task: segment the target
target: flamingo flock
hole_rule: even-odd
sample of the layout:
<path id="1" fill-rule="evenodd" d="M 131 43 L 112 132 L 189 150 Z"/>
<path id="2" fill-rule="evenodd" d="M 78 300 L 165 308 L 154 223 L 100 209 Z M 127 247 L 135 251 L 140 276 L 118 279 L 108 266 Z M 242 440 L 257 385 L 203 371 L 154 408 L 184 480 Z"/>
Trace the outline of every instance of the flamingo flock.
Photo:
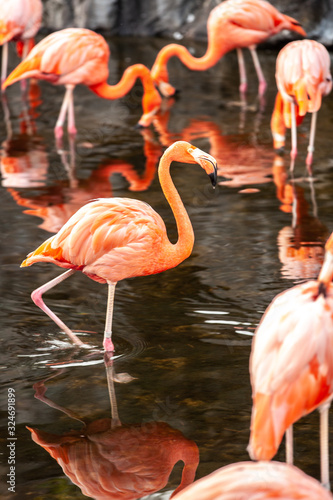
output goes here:
<path id="1" fill-rule="evenodd" d="M 325 258 L 317 279 L 300 284 L 278 295 L 267 309 L 256 330 L 250 358 L 250 375 L 253 401 L 250 436 L 248 450 L 250 457 L 259 463 L 247 462 L 227 466 L 177 492 L 174 499 L 266 499 L 270 498 L 301 499 L 333 498 L 330 491 L 328 444 L 328 412 L 333 393 L 333 232 L 325 245 Z M 170 58 L 177 57 L 191 71 L 204 71 L 213 67 L 228 52 L 236 49 L 240 76 L 239 92 L 244 95 L 248 87 L 242 49 L 249 48 L 259 81 L 258 95 L 263 96 L 267 86 L 256 50 L 258 44 L 283 30 L 290 30 L 305 38 L 306 33 L 297 20 L 282 13 L 265 0 L 224 0 L 212 10 L 207 21 L 208 45 L 206 53 L 196 58 L 181 44 L 168 44 L 160 50 L 150 71 L 144 64 L 135 64 L 127 68 L 117 85 L 108 84 L 110 50 L 102 36 L 88 29 L 69 28 L 50 34 L 34 46 L 33 40 L 41 24 L 42 5 L 40 0 L 13 0 L 0 5 L 0 42 L 3 47 L 1 80 L 3 93 L 16 82 L 28 79 L 41 79 L 55 85 L 64 85 L 66 90 L 54 131 L 56 139 L 61 139 L 66 118 L 69 137 L 75 138 L 76 133 L 73 92 L 77 84 L 84 84 L 99 97 L 111 100 L 119 99 L 129 93 L 138 78 L 143 86 L 141 128 L 157 123 L 163 101 L 175 94 L 176 88 L 170 84 L 167 65 Z M 43 294 L 78 271 L 97 282 L 109 285 L 103 345 L 104 351 L 111 355 L 115 350 L 112 338 L 113 304 L 117 282 L 127 278 L 161 273 L 179 265 L 192 254 L 194 233 L 190 219 L 169 172 L 173 162 L 199 165 L 208 175 L 213 186 L 218 182 L 217 159 L 183 139 L 172 142 L 164 132 L 167 148 L 159 160 L 158 173 L 161 188 L 175 218 L 178 234 L 176 244 L 169 240 L 163 219 L 144 201 L 124 198 L 98 198 L 83 205 L 68 219 L 58 232 L 39 245 L 22 263 L 21 268 L 40 262 L 52 263 L 64 269 L 63 273 L 32 292 L 32 298 L 36 305 L 54 321 L 76 346 L 88 347 L 43 301 Z M 286 129 L 291 129 L 290 172 L 294 170 L 297 153 L 297 129 L 308 112 L 312 114 L 306 162 L 307 171 L 311 179 L 317 116 L 323 97 L 331 92 L 330 56 L 325 47 L 315 40 L 302 39 L 290 42 L 281 49 L 276 62 L 277 95 L 271 117 L 272 149 L 281 154 L 286 144 Z M 293 466 L 292 424 L 315 409 L 320 411 L 321 485 Z M 8 41 L 17 41 L 22 60 L 7 78 Z M 271 462 L 277 451 L 286 432 L 286 464 Z M 208 136 L 214 136 L 212 128 L 206 124 Z M 191 170 L 184 166 L 184 180 Z M 191 130 L 192 136 L 196 135 L 194 122 Z M 34 440 L 43 441 L 36 432 Z"/>

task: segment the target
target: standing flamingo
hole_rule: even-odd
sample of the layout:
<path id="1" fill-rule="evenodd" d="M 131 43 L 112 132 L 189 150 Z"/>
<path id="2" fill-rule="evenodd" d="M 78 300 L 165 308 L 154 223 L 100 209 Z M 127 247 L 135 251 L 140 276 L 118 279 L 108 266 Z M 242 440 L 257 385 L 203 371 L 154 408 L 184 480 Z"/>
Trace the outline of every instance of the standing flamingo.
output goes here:
<path id="1" fill-rule="evenodd" d="M 297 155 L 297 133 L 296 128 L 302 121 L 307 112 L 312 112 L 310 135 L 306 163 L 310 175 L 313 158 L 317 113 L 321 106 L 322 96 L 329 94 L 332 88 L 332 77 L 330 71 L 330 57 L 328 52 L 322 44 L 313 40 L 292 41 L 284 47 L 279 53 L 276 64 L 276 81 L 279 92 L 277 96 L 271 122 L 271 126 L 275 149 L 279 149 L 285 145 L 285 128 L 291 128 L 291 140 L 292 144 L 291 155 L 292 162 L 290 166 L 293 170 L 294 161 Z"/>
<path id="2" fill-rule="evenodd" d="M 240 462 L 223 467 L 188 486 L 182 491 L 174 496 L 174 500 L 191 500 L 195 499 L 206 500 L 267 500 L 271 499 L 290 500 L 332 500 L 333 496 L 320 485 L 314 478 L 310 477 L 294 466 L 278 462 Z"/>
<path id="3" fill-rule="evenodd" d="M 286 430 L 291 428 L 287 435 L 287 462 L 292 463 L 292 442 L 291 425 L 302 417 L 319 407 L 321 423 L 321 478 L 324 485 L 329 487 L 328 430 L 328 412 L 333 393 L 333 286 L 331 282 L 333 277 L 333 232 L 325 246 L 325 259 L 317 281 L 310 281 L 294 287 L 278 295 L 267 309 L 256 331 L 250 359 L 250 370 L 253 395 L 253 402 L 250 443 L 248 448 L 251 458 L 257 460 L 269 460 L 275 455 Z"/>
<path id="4" fill-rule="evenodd" d="M 108 65 L 110 53 L 108 45 L 102 36 L 90 30 L 75 28 L 69 28 L 54 33 L 46 37 L 33 48 L 26 59 L 21 62 L 8 77 L 2 87 L 4 89 L 15 82 L 24 79 L 34 77 L 38 79 L 46 80 L 56 85 L 65 85 L 66 91 L 59 116 L 55 128 L 55 134 L 58 139 L 62 137 L 65 118 L 68 112 L 68 130 L 70 134 L 76 134 L 74 113 L 73 90 L 77 84 L 84 84 L 99 96 L 107 99 L 114 100 L 124 96 L 131 90 L 137 78 L 141 79 L 144 91 L 142 102 L 144 114 L 138 123 L 144 127 L 149 125 L 160 106 L 161 98 L 154 86 L 149 70 L 143 64 L 136 64 L 126 69 L 119 83 L 115 85 L 108 85 L 107 80 L 109 72 Z"/>
<path id="5" fill-rule="evenodd" d="M 285 29 L 292 30 L 306 37 L 305 31 L 295 19 L 281 13 L 269 3 L 264 0 L 226 0 L 214 8 L 209 15 L 207 24 L 208 46 L 206 53 L 200 58 L 193 57 L 185 47 L 177 44 L 170 44 L 162 48 L 155 61 L 151 71 L 152 76 L 161 93 L 167 98 L 175 94 L 175 88 L 170 85 L 167 68 L 167 62 L 172 56 L 177 56 L 185 66 L 192 70 L 204 71 L 214 66 L 222 56 L 233 49 L 237 49 L 238 60 L 240 73 L 240 90 L 243 94 L 247 88 L 247 81 L 244 61 L 241 49 L 246 47 L 250 50 L 259 81 L 259 93 L 264 94 L 266 87 L 266 83 L 256 51 L 256 45 L 264 41 L 271 36 Z"/>
<path id="6" fill-rule="evenodd" d="M 19 50 L 21 51 L 20 44 L 23 43 L 23 49 L 22 53 L 23 59 L 28 54 L 29 50 L 33 45 L 33 38 L 40 28 L 42 17 L 42 4 L 41 0 L 9 0 L 0 2 L 0 43 L 3 47 L 2 52 L 1 82 L 3 83 L 6 79 L 8 60 L 8 42 L 12 40 L 17 41 Z"/>
<path id="7" fill-rule="evenodd" d="M 173 244 L 169 241 L 163 219 L 147 204 L 138 200 L 122 198 L 113 198 L 99 199 L 83 206 L 71 217 L 58 233 L 47 240 L 24 260 L 22 267 L 29 266 L 36 262 L 50 262 L 69 270 L 32 292 L 32 299 L 61 329 L 65 331 L 75 344 L 82 345 L 81 341 L 44 303 L 42 299 L 43 293 L 72 275 L 76 270 L 80 270 L 93 280 L 108 284 L 109 293 L 104 338 L 104 347 L 106 351 L 113 351 L 114 347 L 111 339 L 113 303 L 116 283 L 125 278 L 155 274 L 177 266 L 191 254 L 194 241 L 193 229 L 188 215 L 170 176 L 170 165 L 172 161 L 188 163 L 198 163 L 210 177 L 213 185 L 216 186 L 217 172 L 215 158 L 186 142 L 178 141 L 168 148 L 161 158 L 158 170 L 161 187 L 175 216 L 179 236 L 177 243 Z"/>

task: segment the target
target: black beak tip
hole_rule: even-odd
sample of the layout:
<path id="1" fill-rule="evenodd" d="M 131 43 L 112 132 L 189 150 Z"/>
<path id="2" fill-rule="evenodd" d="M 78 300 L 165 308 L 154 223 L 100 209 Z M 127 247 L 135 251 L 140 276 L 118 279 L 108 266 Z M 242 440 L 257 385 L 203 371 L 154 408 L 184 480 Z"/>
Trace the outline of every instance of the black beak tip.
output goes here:
<path id="1" fill-rule="evenodd" d="M 214 171 L 214 172 L 209 174 L 210 179 L 213 187 L 215 188 L 217 184 L 217 172 L 215 168 Z"/>

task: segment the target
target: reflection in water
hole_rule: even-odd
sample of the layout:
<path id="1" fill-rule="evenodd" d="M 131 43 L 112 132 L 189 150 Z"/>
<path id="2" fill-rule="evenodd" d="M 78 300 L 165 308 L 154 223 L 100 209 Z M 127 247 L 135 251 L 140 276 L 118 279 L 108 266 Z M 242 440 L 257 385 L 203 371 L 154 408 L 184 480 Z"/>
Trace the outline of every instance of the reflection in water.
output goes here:
<path id="1" fill-rule="evenodd" d="M 117 159 L 102 162 L 98 169 L 93 171 L 88 179 L 77 179 L 75 175 L 75 144 L 72 138 L 69 143 L 69 152 L 62 149 L 58 151 L 69 181 L 58 181 L 55 186 L 45 186 L 48 168 L 47 154 L 41 144 L 36 145 L 36 140 L 19 136 L 17 140 L 11 139 L 10 144 L 13 148 L 13 154 L 11 148 L 6 150 L 7 156 L 2 156 L 1 169 L 3 178 L 2 185 L 6 188 L 18 205 L 28 208 L 24 213 L 38 217 L 44 221 L 38 226 L 48 232 L 56 233 L 78 209 L 88 202 L 97 198 L 112 197 L 112 187 L 110 179 L 113 174 L 120 174 L 129 182 L 129 191 L 143 191 L 148 189 L 155 176 L 158 161 L 161 154 L 161 148 L 154 138 L 150 130 L 142 130 L 141 134 L 144 140 L 143 152 L 146 158 L 144 174 L 139 175 L 134 165 L 125 160 Z M 17 157 L 18 145 L 25 146 L 21 155 Z M 14 188 L 30 188 L 32 187 L 41 189 L 28 190 L 16 189 Z"/>
<path id="2" fill-rule="evenodd" d="M 304 189 L 293 181 L 288 179 L 288 175 L 285 168 L 283 158 L 276 156 L 273 167 L 273 176 L 275 184 L 277 188 L 277 197 L 281 202 L 280 209 L 284 212 L 292 214 L 292 224 L 281 229 L 278 236 L 279 258 L 282 265 L 281 273 L 284 278 L 295 280 L 306 279 L 315 279 L 320 271 L 324 256 L 324 245 L 329 235 L 329 231 L 325 225 L 321 223 L 317 216 L 317 209 L 313 181 L 310 185 L 311 195 L 314 215 L 309 215 L 309 204 L 305 197 Z"/>
<path id="3" fill-rule="evenodd" d="M 140 424 L 124 425 L 119 420 L 114 387 L 114 382 L 127 382 L 133 379 L 127 374 L 115 374 L 112 360 L 105 354 L 105 362 L 111 408 L 112 419 L 104 418 L 88 423 L 74 412 L 55 403 L 45 396 L 46 389 L 43 381 L 34 385 L 35 397 L 48 405 L 65 413 L 71 418 L 84 422 L 83 428 L 59 435 L 31 428 L 32 439 L 46 450 L 56 460 L 73 483 L 80 487 L 83 494 L 96 499 L 135 499 L 151 494 L 164 488 L 175 465 L 180 460 L 184 462 L 181 482 L 172 496 L 193 482 L 199 461 L 198 447 L 194 442 L 185 438 L 180 431 L 174 429 L 164 422 L 149 422 Z"/>
<path id="4" fill-rule="evenodd" d="M 232 187 L 240 187 L 245 185 L 262 184 L 270 182 L 271 166 L 273 161 L 274 155 L 270 148 L 265 147 L 258 145 L 255 140 L 253 144 L 249 144 L 247 138 L 240 135 L 224 135 L 219 125 L 207 118 L 196 118 L 191 120 L 188 126 L 184 127 L 179 134 L 174 134 L 168 131 L 167 127 L 170 109 L 163 114 L 156 115 L 153 123 L 158 132 L 163 145 L 169 145 L 176 140 L 184 140 L 190 142 L 204 138 L 208 138 L 210 145 L 210 154 L 217 159 L 218 169 L 219 175 L 229 179 L 223 181 L 220 185 Z"/>

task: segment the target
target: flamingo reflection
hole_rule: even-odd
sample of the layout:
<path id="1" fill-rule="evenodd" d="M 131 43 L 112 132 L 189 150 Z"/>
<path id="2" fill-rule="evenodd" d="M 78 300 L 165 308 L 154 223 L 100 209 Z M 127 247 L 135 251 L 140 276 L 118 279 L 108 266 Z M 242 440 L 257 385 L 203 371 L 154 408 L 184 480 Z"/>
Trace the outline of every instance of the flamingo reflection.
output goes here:
<path id="1" fill-rule="evenodd" d="M 274 154 L 269 146 L 259 145 L 245 134 L 229 135 L 225 135 L 218 124 L 206 118 L 200 118 L 192 119 L 186 127 L 178 134 L 172 133 L 168 130 L 168 122 L 170 110 L 165 113 L 156 115 L 153 124 L 159 135 L 161 143 L 166 146 L 177 140 L 183 140 L 192 143 L 197 140 L 204 139 L 208 139 L 210 146 L 209 153 L 217 159 L 218 169 L 218 174 L 229 179 L 220 183 L 224 186 L 239 188 L 248 185 L 257 185 L 271 182 L 271 168 L 274 158 Z"/>
<path id="2" fill-rule="evenodd" d="M 102 163 L 98 169 L 93 171 L 89 179 L 77 179 L 75 175 L 75 154 L 74 141 L 70 141 L 70 151 L 68 155 L 64 149 L 59 152 L 62 163 L 67 173 L 68 180 L 58 181 L 54 186 L 44 186 L 48 169 L 47 153 L 40 148 L 36 149 L 29 149 L 31 143 L 27 142 L 27 147 L 23 154 L 18 157 L 14 155 L 16 150 L 14 149 L 13 156 L 6 156 L 6 163 L 12 167 L 3 174 L 3 186 L 7 187 L 8 191 L 18 205 L 25 207 L 24 213 L 38 217 L 44 221 L 38 227 L 52 233 L 56 233 L 78 209 L 92 199 L 103 197 L 112 197 L 112 187 L 110 178 L 115 174 L 119 174 L 125 178 L 129 185 L 128 190 L 133 191 L 142 191 L 147 190 L 154 179 L 159 158 L 161 154 L 161 147 L 149 130 L 140 131 L 144 139 L 145 169 L 141 176 L 132 164 L 122 159 L 115 159 Z M 23 187 L 39 187 L 39 190 L 30 191 L 19 189 Z"/>
<path id="3" fill-rule="evenodd" d="M 105 354 L 105 362 L 109 391 L 112 418 L 99 419 L 88 423 L 74 412 L 58 405 L 45 396 L 45 386 L 43 382 L 35 384 L 35 397 L 47 404 L 84 423 L 83 429 L 59 435 L 27 427 L 31 433 L 33 441 L 42 447 L 55 459 L 72 482 L 81 488 L 82 493 L 97 500 L 104 499 L 134 500 L 158 491 L 166 486 L 173 468 L 178 461 L 184 461 L 181 482 L 172 495 L 173 496 L 193 482 L 199 461 L 198 446 L 192 441 L 184 437 L 180 431 L 174 429 L 164 422 L 151 422 L 140 424 L 124 425 L 119 420 L 115 395 L 114 382 L 119 380 L 127 382 L 130 377 L 126 374 L 116 375 L 110 358 Z"/>
<path id="4" fill-rule="evenodd" d="M 313 216 L 309 212 L 310 206 L 305 195 L 304 189 L 288 178 L 288 174 L 284 165 L 284 160 L 280 156 L 276 156 L 273 167 L 273 178 L 277 188 L 277 196 L 281 203 L 280 209 L 284 212 L 292 214 L 292 221 L 290 226 L 286 226 L 280 230 L 278 237 L 279 256 L 282 266 L 281 274 L 285 278 L 295 280 L 314 279 L 318 275 L 322 265 L 325 251 L 324 249 L 325 243 L 329 235 L 329 230 L 319 219 L 317 215 L 317 209 L 313 183 L 310 182 L 311 195 L 313 210 Z"/>

